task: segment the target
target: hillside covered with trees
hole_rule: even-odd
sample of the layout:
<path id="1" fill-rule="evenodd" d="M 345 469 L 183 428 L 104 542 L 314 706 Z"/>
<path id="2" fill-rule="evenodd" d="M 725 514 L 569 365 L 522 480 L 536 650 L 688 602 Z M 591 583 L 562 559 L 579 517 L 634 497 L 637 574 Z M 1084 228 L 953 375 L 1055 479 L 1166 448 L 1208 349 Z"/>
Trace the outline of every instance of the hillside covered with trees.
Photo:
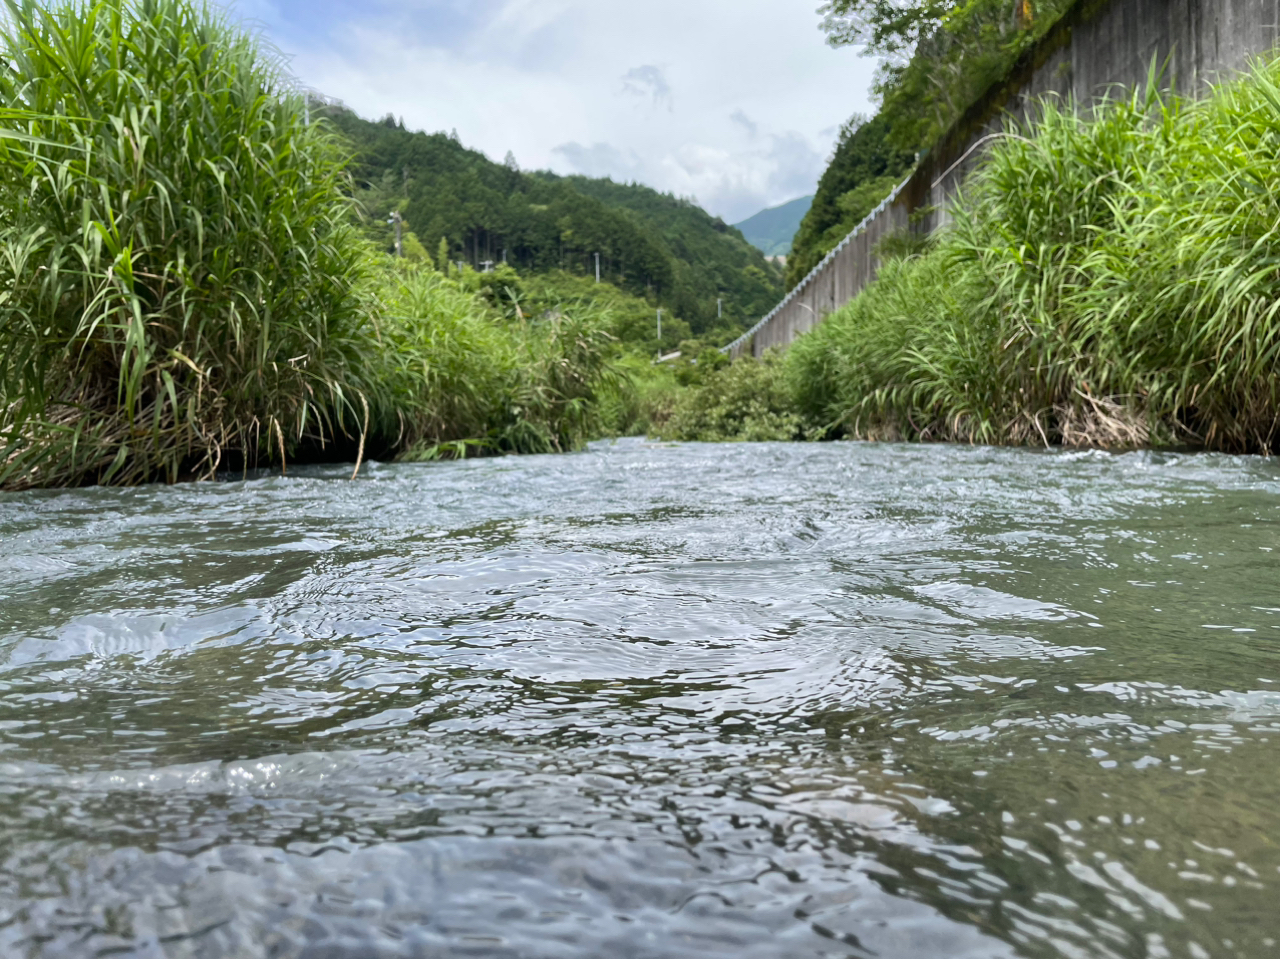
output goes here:
<path id="1" fill-rule="evenodd" d="M 856 115 L 843 126 L 832 159 L 822 177 L 812 203 L 792 242 L 792 252 L 787 262 L 786 279 L 788 288 L 794 287 L 876 206 L 911 169 L 915 161 L 914 153 L 894 146 L 888 136 L 890 128 L 888 120 L 881 115 L 869 121 Z"/>
<path id="2" fill-rule="evenodd" d="M 328 108 L 329 119 L 354 147 L 353 173 L 371 230 L 389 245 L 388 213 L 399 210 L 415 244 L 438 260 L 442 241 L 448 259 L 475 267 L 506 262 L 526 275 L 561 271 L 593 276 L 597 252 L 603 279 L 685 320 L 696 335 L 740 329 L 772 307 L 782 293 L 782 273 L 734 229 L 689 201 L 634 184 L 519 170 L 513 158 L 498 164 L 446 134 L 411 133 L 393 118 L 370 122 L 343 108 Z"/>
<path id="3" fill-rule="evenodd" d="M 1071 7 L 1071 0 L 1048 0 L 1034 4 L 1027 0 L 978 0 L 962 5 L 949 0 L 914 0 L 891 4 L 881 0 L 829 0 L 820 9 L 829 41 L 834 46 L 856 45 L 882 60 L 873 89 L 881 107 L 873 119 L 855 116 L 845 124 L 809 212 L 796 236 L 786 274 L 787 288 L 792 288 L 910 172 L 917 154 L 928 150 L 992 84 L 999 82 L 1017 61 Z"/>

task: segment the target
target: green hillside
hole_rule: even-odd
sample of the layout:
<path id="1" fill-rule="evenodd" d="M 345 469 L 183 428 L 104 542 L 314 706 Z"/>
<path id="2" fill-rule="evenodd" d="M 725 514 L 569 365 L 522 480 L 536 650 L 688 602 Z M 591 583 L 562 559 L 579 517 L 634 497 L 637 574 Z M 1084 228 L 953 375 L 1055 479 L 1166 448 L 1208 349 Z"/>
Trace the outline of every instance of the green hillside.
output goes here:
<path id="1" fill-rule="evenodd" d="M 329 118 L 355 148 L 353 171 L 371 231 L 390 242 L 386 219 L 391 210 L 399 210 L 413 236 L 435 258 L 443 239 L 450 259 L 475 266 L 506 261 L 524 273 L 566 272 L 593 276 L 598 252 L 603 279 L 686 320 L 694 333 L 705 334 L 716 328 L 737 329 L 769 309 L 782 293 L 782 274 L 738 233 L 694 204 L 638 185 L 518 170 L 513 161 L 500 165 L 444 134 L 411 133 L 390 118 L 373 123 L 344 109 L 328 108 Z M 717 320 L 717 299 L 723 299 L 724 321 Z"/>
<path id="2" fill-rule="evenodd" d="M 782 205 L 764 210 L 737 224 L 736 227 L 750 243 L 758 248 L 768 257 L 789 255 L 792 250 L 792 241 L 814 199 L 812 195 L 794 200 Z"/>
<path id="3" fill-rule="evenodd" d="M 723 298 L 725 317 L 752 321 L 772 309 L 782 294 L 782 273 L 735 229 L 690 201 L 665 194 L 639 184 L 626 184 L 580 176 L 562 177 L 540 171 L 535 176 L 548 182 L 559 182 L 615 208 L 628 210 L 656 232 L 674 257 L 678 292 L 671 302 L 676 314 L 689 319 L 696 333 L 704 328 L 695 319 L 711 320 L 715 315 L 717 298 Z"/>
<path id="4" fill-rule="evenodd" d="M 792 253 L 787 262 L 786 274 L 787 288 L 793 287 L 873 209 L 911 169 L 914 163 L 914 154 L 893 145 L 889 137 L 889 123 L 882 115 L 865 122 L 858 116 L 844 126 L 831 161 L 819 183 L 818 189 L 794 237 Z"/>

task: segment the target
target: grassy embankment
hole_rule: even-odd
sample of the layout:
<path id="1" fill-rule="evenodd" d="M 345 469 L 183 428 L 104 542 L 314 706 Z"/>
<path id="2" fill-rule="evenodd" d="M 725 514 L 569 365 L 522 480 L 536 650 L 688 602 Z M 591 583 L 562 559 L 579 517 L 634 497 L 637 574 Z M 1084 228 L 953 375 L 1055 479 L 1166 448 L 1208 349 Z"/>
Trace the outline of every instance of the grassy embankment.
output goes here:
<path id="1" fill-rule="evenodd" d="M 7 14 L 0 21 L 0 298 L 0 489 L 199 478 L 248 465 L 383 455 L 421 458 L 467 451 L 547 451 L 573 448 L 593 435 L 642 423 L 647 409 L 615 369 L 619 311 L 578 300 L 534 313 L 519 308 L 474 274 L 435 270 L 426 256 L 415 265 L 382 256 L 357 227 L 346 169 L 350 150 L 326 122 L 316 122 L 282 66 L 258 41 L 206 6 L 184 0 L 64 2 L 47 8 L 6 0 Z"/>
<path id="2" fill-rule="evenodd" d="M 1036 122 L 999 140 L 954 207 L 954 224 L 915 255 L 888 258 L 876 282 L 780 357 L 720 372 L 680 401 L 664 432 L 673 438 L 797 438 L 815 436 L 1116 447 L 1181 444 L 1231 451 L 1273 451 L 1280 433 L 1280 61 L 1269 60 L 1197 103 L 1149 93 L 1111 100 L 1083 117 L 1067 104 L 1045 103 Z"/>

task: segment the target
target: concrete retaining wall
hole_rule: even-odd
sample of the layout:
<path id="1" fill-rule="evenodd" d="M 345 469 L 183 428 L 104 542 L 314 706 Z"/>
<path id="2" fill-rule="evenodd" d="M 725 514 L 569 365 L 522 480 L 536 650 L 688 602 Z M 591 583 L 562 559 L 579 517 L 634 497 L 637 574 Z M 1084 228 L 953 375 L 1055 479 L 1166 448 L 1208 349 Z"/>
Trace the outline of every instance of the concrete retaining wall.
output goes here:
<path id="1" fill-rule="evenodd" d="M 1048 95 L 1068 96 L 1084 105 L 1117 89 L 1145 85 L 1152 62 L 1167 64 L 1162 83 L 1184 93 L 1202 94 L 1210 85 L 1244 68 L 1250 57 L 1268 52 L 1280 44 L 1280 0 L 1080 0 L 1008 74 L 963 115 L 900 186 L 759 323 L 725 350 L 733 357 L 785 346 L 858 293 L 875 275 L 878 265 L 873 249 L 884 237 L 906 229 L 928 232 L 946 225 L 950 202 L 966 176 L 980 160 L 987 145 L 1012 119 L 1024 120 L 1038 98 Z"/>

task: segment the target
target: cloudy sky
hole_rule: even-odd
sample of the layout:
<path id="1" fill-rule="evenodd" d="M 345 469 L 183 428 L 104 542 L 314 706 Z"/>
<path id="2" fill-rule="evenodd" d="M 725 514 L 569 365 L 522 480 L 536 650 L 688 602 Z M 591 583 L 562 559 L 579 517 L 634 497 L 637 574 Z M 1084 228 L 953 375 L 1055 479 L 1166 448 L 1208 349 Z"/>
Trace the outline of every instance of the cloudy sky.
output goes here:
<path id="1" fill-rule="evenodd" d="M 510 150 L 520 166 L 635 180 L 697 201 L 732 223 L 762 209 L 813 192 L 840 123 L 856 112 L 870 112 L 868 92 L 875 64 L 851 49 L 831 49 L 818 28 L 817 0 L 374 0 L 226 0 L 238 16 L 258 25 L 290 59 L 301 81 L 371 118 L 394 113 L 411 129 L 457 131 L 463 143 L 501 161 Z"/>

